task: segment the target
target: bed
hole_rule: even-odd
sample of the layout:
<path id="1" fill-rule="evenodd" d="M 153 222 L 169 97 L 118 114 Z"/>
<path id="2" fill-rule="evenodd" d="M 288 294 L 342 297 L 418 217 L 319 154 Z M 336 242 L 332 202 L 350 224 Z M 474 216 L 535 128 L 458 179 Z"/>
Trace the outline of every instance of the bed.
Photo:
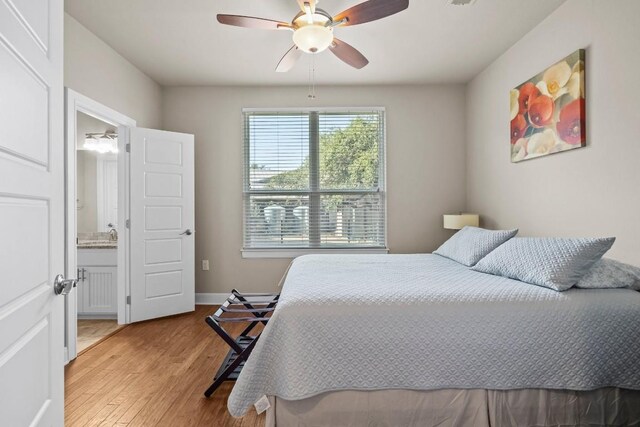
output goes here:
<path id="1" fill-rule="evenodd" d="M 624 289 L 573 289 L 561 292 L 475 271 L 434 253 L 411 255 L 310 255 L 295 259 L 283 285 L 280 302 L 237 381 L 227 403 L 231 415 L 241 416 L 258 400 L 269 398 L 268 425 L 325 425 L 328 414 L 362 414 L 379 409 L 383 414 L 397 409 L 395 421 L 385 425 L 428 425 L 427 418 L 438 412 L 447 420 L 441 425 L 499 425 L 499 417 L 541 417 L 549 422 L 549 412 L 561 402 L 568 418 L 596 419 L 595 425 L 628 425 L 640 419 L 640 292 Z"/>

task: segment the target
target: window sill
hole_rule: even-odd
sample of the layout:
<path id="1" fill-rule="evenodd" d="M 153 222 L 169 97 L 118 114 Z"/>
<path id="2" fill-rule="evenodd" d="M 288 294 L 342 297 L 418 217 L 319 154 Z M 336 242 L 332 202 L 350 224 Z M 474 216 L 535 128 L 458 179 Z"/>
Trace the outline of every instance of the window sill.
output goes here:
<path id="1" fill-rule="evenodd" d="M 281 249 L 246 249 L 242 250 L 242 258 L 248 259 L 261 258 L 295 258 L 299 256 L 310 254 L 386 254 L 389 252 L 389 248 L 337 248 L 315 249 L 311 248 L 299 249 Z"/>

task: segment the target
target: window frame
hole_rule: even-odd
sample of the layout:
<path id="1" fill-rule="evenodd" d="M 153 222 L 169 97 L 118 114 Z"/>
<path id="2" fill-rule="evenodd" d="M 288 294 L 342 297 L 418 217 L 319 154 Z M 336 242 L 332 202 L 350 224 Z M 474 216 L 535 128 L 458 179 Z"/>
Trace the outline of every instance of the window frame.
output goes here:
<path id="1" fill-rule="evenodd" d="M 314 107 L 294 108 L 243 108 L 241 114 L 243 130 L 243 138 L 242 147 L 243 151 L 242 218 L 242 248 L 241 252 L 243 258 L 294 258 L 301 255 L 310 254 L 347 254 L 351 253 L 366 254 L 384 254 L 389 252 L 387 236 L 387 208 L 386 177 L 387 167 L 386 163 L 387 143 L 386 109 L 382 107 Z M 310 176 L 310 185 L 308 190 L 249 190 L 250 158 L 250 151 L 247 146 L 250 144 L 249 129 L 246 125 L 247 114 L 256 113 L 263 114 L 298 113 L 311 114 L 315 113 L 315 121 L 321 114 L 360 113 L 374 112 L 382 115 L 382 141 L 379 148 L 381 160 L 378 190 L 323 189 L 319 189 L 319 173 L 309 175 L 315 175 L 315 179 Z M 319 204 L 322 195 L 337 194 L 381 194 L 381 201 L 383 209 L 383 246 L 377 247 L 359 246 L 339 247 L 272 247 L 250 248 L 245 247 L 246 227 L 246 216 L 250 195 L 261 195 L 269 194 L 308 195 L 310 210 L 313 203 Z M 310 171 L 315 170 L 319 172 L 318 158 L 319 152 L 319 133 L 311 131 L 312 127 L 310 123 L 309 130 L 309 145 Z M 314 221 L 316 232 L 320 221 Z M 310 218 L 310 242 L 312 232 Z M 314 116 L 309 116 L 312 121 Z"/>

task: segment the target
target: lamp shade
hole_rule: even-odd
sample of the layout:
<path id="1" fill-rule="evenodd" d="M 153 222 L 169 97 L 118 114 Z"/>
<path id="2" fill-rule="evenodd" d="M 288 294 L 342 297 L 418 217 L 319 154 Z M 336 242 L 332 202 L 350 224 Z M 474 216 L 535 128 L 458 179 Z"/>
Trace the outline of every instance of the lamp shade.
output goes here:
<path id="1" fill-rule="evenodd" d="M 459 230 L 467 226 L 479 227 L 479 214 L 444 214 L 443 217 L 443 225 L 445 229 Z"/>

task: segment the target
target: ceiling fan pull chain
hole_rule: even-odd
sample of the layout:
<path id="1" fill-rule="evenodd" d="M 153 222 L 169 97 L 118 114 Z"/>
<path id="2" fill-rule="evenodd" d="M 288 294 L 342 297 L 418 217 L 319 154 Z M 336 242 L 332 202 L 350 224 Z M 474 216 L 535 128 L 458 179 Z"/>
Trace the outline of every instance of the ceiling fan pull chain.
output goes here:
<path id="1" fill-rule="evenodd" d="M 316 97 L 316 93 L 315 70 L 315 62 L 316 54 L 313 54 L 312 57 L 312 98 L 315 99 Z"/>
<path id="2" fill-rule="evenodd" d="M 308 98 L 310 99 L 314 99 L 316 98 L 315 87 L 315 54 L 311 54 L 311 59 L 309 73 L 309 91 Z"/>

